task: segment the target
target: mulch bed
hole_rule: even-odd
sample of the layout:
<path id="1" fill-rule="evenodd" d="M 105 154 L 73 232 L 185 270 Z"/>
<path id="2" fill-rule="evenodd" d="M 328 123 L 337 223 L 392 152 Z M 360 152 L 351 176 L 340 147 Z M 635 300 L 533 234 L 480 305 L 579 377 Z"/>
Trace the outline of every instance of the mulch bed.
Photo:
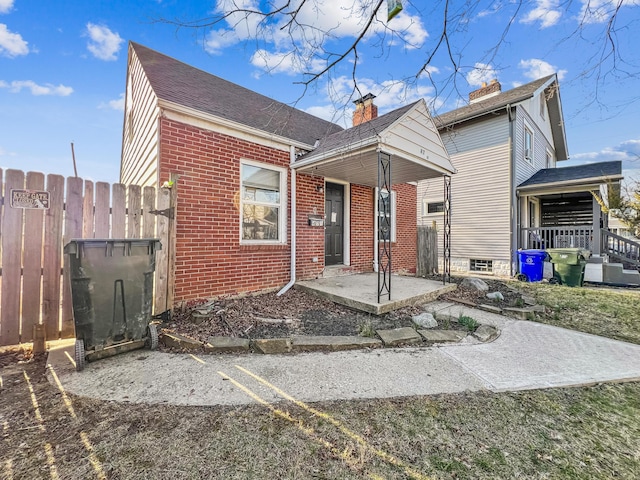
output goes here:
<path id="1" fill-rule="evenodd" d="M 413 326 L 412 316 L 426 311 L 420 306 L 407 307 L 379 316 L 356 311 L 311 294 L 292 289 L 281 296 L 271 293 L 210 301 L 203 300 L 191 301 L 174 311 L 170 322 L 163 324 L 164 332 L 177 333 L 205 342 L 212 336 L 225 336 L 250 339 L 287 337 L 295 335 L 349 335 L 370 335 L 376 330 Z M 485 280 L 491 292 L 501 291 L 504 301 L 492 301 L 485 298 L 485 293 L 462 288 L 440 297 L 444 301 L 458 301 L 468 304 L 491 303 L 503 307 L 515 304 L 520 295 L 516 290 L 501 281 Z M 462 328 L 451 322 L 440 325 L 440 328 Z M 464 279 L 453 277 L 452 282 L 459 283 Z"/>

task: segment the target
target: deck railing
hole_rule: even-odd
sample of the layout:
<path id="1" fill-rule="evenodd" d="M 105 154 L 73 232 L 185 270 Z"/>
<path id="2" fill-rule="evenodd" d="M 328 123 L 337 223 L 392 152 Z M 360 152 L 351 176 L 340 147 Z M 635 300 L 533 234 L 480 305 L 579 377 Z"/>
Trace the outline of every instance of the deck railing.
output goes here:
<path id="1" fill-rule="evenodd" d="M 592 225 L 581 225 L 579 226 L 530 227 L 526 228 L 521 228 L 520 248 L 527 249 L 568 248 L 584 248 L 592 251 L 600 251 L 596 243 L 599 239 L 594 239 L 594 231 Z"/>
<path id="2" fill-rule="evenodd" d="M 640 268 L 640 243 L 634 241 L 608 231 L 609 230 L 601 229 L 602 247 L 602 253 L 606 254 L 610 257 L 624 264 L 625 268 Z"/>

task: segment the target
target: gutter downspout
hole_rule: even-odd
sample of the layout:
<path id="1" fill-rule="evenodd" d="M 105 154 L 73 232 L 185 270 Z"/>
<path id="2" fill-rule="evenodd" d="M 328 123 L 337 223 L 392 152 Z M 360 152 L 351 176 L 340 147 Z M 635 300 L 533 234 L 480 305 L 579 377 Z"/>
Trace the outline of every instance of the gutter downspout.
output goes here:
<path id="1" fill-rule="evenodd" d="M 295 161 L 295 148 L 292 144 L 290 147 L 290 160 L 291 182 L 291 253 L 290 280 L 276 295 L 280 296 L 287 292 L 294 284 L 296 280 L 296 199 L 296 171 L 293 166 Z"/>
<path id="2" fill-rule="evenodd" d="M 375 273 L 379 273 L 379 239 L 378 228 L 379 228 L 378 221 L 379 223 L 378 200 L 379 195 L 378 186 L 374 190 L 374 223 L 373 240 L 374 252 L 373 269 Z"/>

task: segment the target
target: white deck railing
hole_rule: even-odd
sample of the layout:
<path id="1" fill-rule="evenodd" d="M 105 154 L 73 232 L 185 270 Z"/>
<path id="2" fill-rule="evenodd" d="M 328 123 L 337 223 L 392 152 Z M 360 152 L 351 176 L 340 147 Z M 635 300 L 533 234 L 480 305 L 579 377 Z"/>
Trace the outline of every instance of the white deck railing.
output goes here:
<path id="1" fill-rule="evenodd" d="M 529 249 L 568 248 L 584 248 L 592 251 L 596 250 L 599 251 L 596 244 L 599 240 L 598 238 L 594 239 L 592 225 L 582 225 L 578 226 L 533 227 L 521 228 L 521 236 L 518 248 Z"/>

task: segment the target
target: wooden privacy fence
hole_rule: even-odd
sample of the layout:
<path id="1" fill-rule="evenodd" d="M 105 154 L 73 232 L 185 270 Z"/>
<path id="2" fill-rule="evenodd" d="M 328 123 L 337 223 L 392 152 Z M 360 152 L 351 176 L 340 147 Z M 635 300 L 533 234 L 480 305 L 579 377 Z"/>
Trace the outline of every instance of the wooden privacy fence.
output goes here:
<path id="1" fill-rule="evenodd" d="M 175 199 L 172 190 L 99 182 L 95 182 L 74 177 L 65 178 L 59 175 L 45 175 L 41 173 L 7 170 L 4 174 L 0 168 L 2 183 L 0 210 L 0 346 L 33 341 L 34 330 L 37 325 L 43 326 L 47 340 L 74 337 L 74 329 L 70 282 L 64 265 L 63 248 L 71 239 L 88 238 L 159 238 L 163 248 L 157 252 L 154 299 L 154 313 L 160 313 L 169 309 L 173 299 L 173 217 Z"/>
<path id="2" fill-rule="evenodd" d="M 438 273 L 438 258 L 437 235 L 437 229 L 434 227 L 422 226 L 418 226 L 417 237 L 417 276 L 423 277 Z"/>

